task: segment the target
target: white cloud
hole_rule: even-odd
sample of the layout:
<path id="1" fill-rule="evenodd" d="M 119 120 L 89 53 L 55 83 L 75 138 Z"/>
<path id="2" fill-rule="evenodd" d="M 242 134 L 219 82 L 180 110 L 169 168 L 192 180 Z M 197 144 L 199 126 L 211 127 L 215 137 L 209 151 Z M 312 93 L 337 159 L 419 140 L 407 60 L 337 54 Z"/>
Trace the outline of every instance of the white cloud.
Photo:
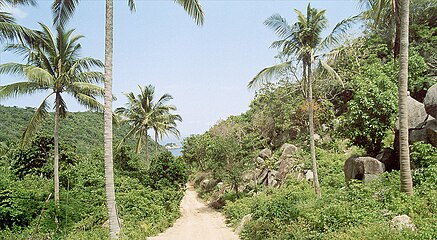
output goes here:
<path id="1" fill-rule="evenodd" d="M 27 17 L 28 13 L 24 11 L 17 7 L 13 7 L 9 5 L 6 5 L 2 10 L 11 14 L 16 18 L 20 18 L 22 19 Z"/>

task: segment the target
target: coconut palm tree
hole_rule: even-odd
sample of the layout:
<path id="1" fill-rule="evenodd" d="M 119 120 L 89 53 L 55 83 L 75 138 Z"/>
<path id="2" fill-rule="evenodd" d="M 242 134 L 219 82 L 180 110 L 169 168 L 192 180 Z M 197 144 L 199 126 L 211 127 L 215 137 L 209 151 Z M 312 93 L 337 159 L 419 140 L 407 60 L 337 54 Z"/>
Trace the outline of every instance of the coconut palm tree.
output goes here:
<path id="1" fill-rule="evenodd" d="M 105 23 L 105 87 L 104 110 L 104 142 L 105 152 L 104 156 L 105 162 L 105 183 L 107 203 L 109 217 L 110 233 L 110 239 L 117 239 L 120 228 L 117 216 L 115 201 L 115 193 L 113 175 L 112 132 L 112 65 L 113 43 L 113 0 L 106 0 Z M 73 14 L 79 0 L 54 0 L 52 7 L 52 11 L 54 16 L 54 24 L 58 26 L 63 26 Z M 204 20 L 203 11 L 198 1 L 199 0 L 175 0 L 173 1 L 182 6 L 189 16 L 191 16 L 198 25 L 202 25 Z M 135 11 L 135 4 L 134 0 L 127 0 L 131 11 Z"/>
<path id="2" fill-rule="evenodd" d="M 310 137 L 310 147 L 315 193 L 319 198 L 321 195 L 317 172 L 317 165 L 315 153 L 313 113 L 313 104 L 312 89 L 313 75 L 312 73 L 315 60 L 320 59 L 324 50 L 340 41 L 347 30 L 358 17 L 353 17 L 346 19 L 337 24 L 329 35 L 323 39 L 320 34 L 327 26 L 327 20 L 325 16 L 325 10 L 318 10 L 311 7 L 309 3 L 307 7 L 306 15 L 296 9 L 294 10 L 297 15 L 297 22 L 290 26 L 286 20 L 277 14 L 270 16 L 264 23 L 269 27 L 274 30 L 281 39 L 272 43 L 272 47 L 279 48 L 282 55 L 289 56 L 294 56 L 300 63 L 302 67 L 302 80 L 306 86 L 306 96 L 308 107 L 309 133 Z M 291 67 L 292 61 L 290 60 L 264 69 L 259 73 L 249 82 L 248 87 L 251 88 L 258 86 L 282 73 L 294 69 Z M 322 65 L 325 69 L 332 73 L 333 71 L 328 65 L 319 61 L 318 63 Z"/>
<path id="3" fill-rule="evenodd" d="M 400 28 L 400 55 L 399 59 L 400 63 L 399 84 L 398 88 L 399 106 L 399 123 L 400 165 L 401 191 L 405 192 L 408 195 L 413 195 L 413 190 L 410 163 L 408 127 L 407 87 L 408 87 L 408 56 L 409 34 L 409 0 L 400 0 L 401 5 L 400 10 L 401 21 Z"/>
<path id="4" fill-rule="evenodd" d="M 56 205 L 59 201 L 59 177 L 58 173 L 59 149 L 58 145 L 59 117 L 65 117 L 67 112 L 67 106 L 63 96 L 67 94 L 71 96 L 75 99 L 82 105 L 88 108 L 96 110 L 102 110 L 102 104 L 97 101 L 96 97 L 101 96 L 102 98 L 104 93 L 103 88 L 94 84 L 103 82 L 103 73 L 91 70 L 97 67 L 103 67 L 102 61 L 89 57 L 79 58 L 81 46 L 78 41 L 84 36 L 80 35 L 72 36 L 74 30 L 65 31 L 61 28 L 57 28 L 57 36 L 55 37 L 48 26 L 40 23 L 42 30 L 38 32 L 39 37 L 38 44 L 34 45 L 24 43 L 8 45 L 5 49 L 23 56 L 27 59 L 27 63 L 23 64 L 19 63 L 6 63 L 0 65 L 0 74 L 12 74 L 20 77 L 24 77 L 27 81 L 17 82 L 4 86 L 0 86 L 0 99 L 46 91 L 48 92 L 41 104 L 36 110 L 25 130 L 22 137 L 22 145 L 25 146 L 37 130 L 40 123 L 47 117 L 49 108 L 49 98 L 54 96 L 54 198 Z"/>
<path id="5" fill-rule="evenodd" d="M 148 160 L 149 153 L 148 140 L 148 129 L 156 129 L 156 133 L 158 134 L 166 128 L 174 132 L 175 124 L 175 120 L 180 119 L 180 115 L 172 115 L 169 111 L 177 109 L 172 105 L 166 105 L 167 102 L 173 98 L 170 94 L 165 94 L 159 98 L 155 103 L 154 97 L 155 90 L 154 86 L 148 84 L 144 89 L 139 85 L 140 94 L 136 95 L 132 92 L 127 94 L 128 102 L 125 107 L 121 107 L 116 109 L 117 114 L 121 115 L 122 119 L 121 122 L 124 122 L 130 125 L 130 130 L 120 142 L 118 146 L 119 146 L 128 138 L 134 136 L 136 139 L 136 151 L 137 153 L 141 152 L 143 140 L 144 140 L 146 149 L 146 163 Z"/>

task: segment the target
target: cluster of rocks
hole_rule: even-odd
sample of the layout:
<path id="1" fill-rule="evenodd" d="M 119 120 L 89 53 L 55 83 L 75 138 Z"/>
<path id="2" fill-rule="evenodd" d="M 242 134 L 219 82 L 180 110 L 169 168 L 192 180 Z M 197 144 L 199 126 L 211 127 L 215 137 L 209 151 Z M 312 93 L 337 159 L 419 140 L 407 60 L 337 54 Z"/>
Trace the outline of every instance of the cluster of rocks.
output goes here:
<path id="1" fill-rule="evenodd" d="M 256 184 L 262 184 L 266 186 L 274 187 L 278 187 L 282 186 L 286 179 L 289 174 L 293 174 L 295 178 L 299 179 L 303 179 L 305 176 L 304 168 L 303 164 L 297 164 L 297 160 L 293 157 L 298 149 L 297 147 L 289 143 L 285 143 L 280 147 L 281 154 L 278 160 L 273 159 L 272 152 L 271 150 L 266 148 L 261 151 L 255 161 L 256 161 L 257 166 L 253 173 Z M 268 164 L 274 161 L 274 164 Z"/>
<path id="2" fill-rule="evenodd" d="M 421 103 L 408 95 L 408 113 L 409 135 L 409 143 L 412 144 L 421 141 L 425 142 L 437 147 L 437 84 L 434 84 L 428 91 L 424 99 L 424 103 Z M 394 146 L 394 150 L 390 149 L 384 149 L 376 158 L 368 157 L 352 157 L 346 160 L 344 166 L 345 180 L 356 179 L 366 181 L 372 180 L 385 171 L 390 171 L 395 169 L 399 169 L 399 123 L 397 120 L 395 127 L 396 128 Z"/>

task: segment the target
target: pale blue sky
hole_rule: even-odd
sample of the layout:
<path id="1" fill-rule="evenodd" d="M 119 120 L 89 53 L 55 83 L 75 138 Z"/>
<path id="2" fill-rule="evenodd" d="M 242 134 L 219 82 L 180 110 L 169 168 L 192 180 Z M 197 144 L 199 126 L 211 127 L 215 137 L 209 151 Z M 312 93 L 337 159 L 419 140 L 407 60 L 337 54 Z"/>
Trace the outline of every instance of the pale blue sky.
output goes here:
<path id="1" fill-rule="evenodd" d="M 293 8 L 304 11 L 308 1 L 210 1 L 201 1 L 205 14 L 205 25 L 199 28 L 186 14 L 181 7 L 170 0 L 150 1 L 136 1 L 137 11 L 131 15 L 128 9 L 126 1 L 116 0 L 114 8 L 114 81 L 113 90 L 118 100 L 114 103 L 114 107 L 122 106 L 125 102 L 124 93 L 138 90 L 137 85 L 153 84 L 158 94 L 168 93 L 174 96 L 172 103 L 178 107 L 178 112 L 183 118 L 183 122 L 178 125 L 183 137 L 196 133 L 202 133 L 219 120 L 245 112 L 255 93 L 246 89 L 247 82 L 262 69 L 275 63 L 276 50 L 268 48 L 276 38 L 275 34 L 263 24 L 264 20 L 273 14 L 277 13 L 286 18 L 289 23 L 295 22 L 296 18 Z M 82 56 L 90 56 L 104 60 L 104 16 L 105 6 L 103 0 L 94 1 L 82 0 L 68 28 L 76 28 L 76 33 L 87 36 L 81 42 L 83 48 Z M 336 1 L 320 0 L 311 2 L 313 7 L 327 10 L 327 17 L 331 28 L 338 22 L 347 17 L 357 14 L 359 9 L 356 1 Z M 20 7 L 14 10 L 19 23 L 31 28 L 38 28 L 37 21 L 51 25 L 50 1 L 38 1 L 39 7 Z M 11 106 L 38 106 L 43 96 L 33 95 L 32 96 L 6 100 L 2 100 L 0 104 Z M 7 53 L 0 53 L 0 63 L 22 60 Z M 8 76 L 0 76 L 0 86 L 15 81 Z M 85 109 L 70 101 L 69 111 L 81 111 Z"/>

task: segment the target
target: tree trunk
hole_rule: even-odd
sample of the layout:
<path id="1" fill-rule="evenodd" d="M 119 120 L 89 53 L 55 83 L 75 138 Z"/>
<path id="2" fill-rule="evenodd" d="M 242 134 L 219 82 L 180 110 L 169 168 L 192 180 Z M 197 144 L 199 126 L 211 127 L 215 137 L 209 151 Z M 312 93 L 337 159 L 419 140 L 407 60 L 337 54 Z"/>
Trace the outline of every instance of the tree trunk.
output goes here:
<path id="1" fill-rule="evenodd" d="M 393 0 L 393 13 L 395 20 L 395 36 L 393 46 L 393 50 L 394 58 L 395 60 L 398 56 L 400 52 L 401 25 L 400 6 L 400 0 Z"/>
<path id="2" fill-rule="evenodd" d="M 399 84 L 398 88 L 399 106 L 399 131 L 400 169 L 401 191 L 406 193 L 408 195 L 412 195 L 413 193 L 412 181 L 410 165 L 410 160 L 408 136 L 408 114 L 407 97 L 408 75 L 408 58 L 409 30 L 409 0 L 401 0 L 401 26 L 400 59 L 399 57 L 400 63 Z"/>
<path id="3" fill-rule="evenodd" d="M 105 87 L 104 106 L 104 143 L 105 181 L 106 198 L 110 231 L 110 239 L 118 239 L 118 234 L 120 230 L 120 226 L 118 221 L 115 196 L 113 165 L 112 128 L 112 65 L 113 43 L 113 0 L 106 0 L 106 10 L 105 33 L 105 82 L 104 89 Z"/>
<path id="4" fill-rule="evenodd" d="M 148 133 L 146 129 L 145 139 L 146 153 L 146 162 L 147 164 L 149 159 L 149 155 L 148 140 Z"/>
<path id="5" fill-rule="evenodd" d="M 155 149 L 155 155 L 158 151 L 158 134 L 156 130 L 155 131 L 155 144 L 156 142 Z"/>
<path id="6" fill-rule="evenodd" d="M 58 137 L 59 127 L 59 116 L 60 98 L 59 93 L 55 93 L 55 105 L 54 126 L 54 199 L 56 207 L 59 203 L 59 141 Z"/>
<path id="7" fill-rule="evenodd" d="M 315 192 L 317 197 L 320 197 L 321 195 L 320 185 L 319 184 L 317 170 L 317 165 L 315 153 L 314 132 L 313 110 L 312 90 L 311 73 L 311 57 L 310 60 L 307 67 L 308 67 L 307 74 L 308 74 L 307 78 L 308 82 L 308 95 L 307 99 L 308 103 L 309 128 L 310 140 L 310 149 L 312 164 L 313 177 Z"/>

